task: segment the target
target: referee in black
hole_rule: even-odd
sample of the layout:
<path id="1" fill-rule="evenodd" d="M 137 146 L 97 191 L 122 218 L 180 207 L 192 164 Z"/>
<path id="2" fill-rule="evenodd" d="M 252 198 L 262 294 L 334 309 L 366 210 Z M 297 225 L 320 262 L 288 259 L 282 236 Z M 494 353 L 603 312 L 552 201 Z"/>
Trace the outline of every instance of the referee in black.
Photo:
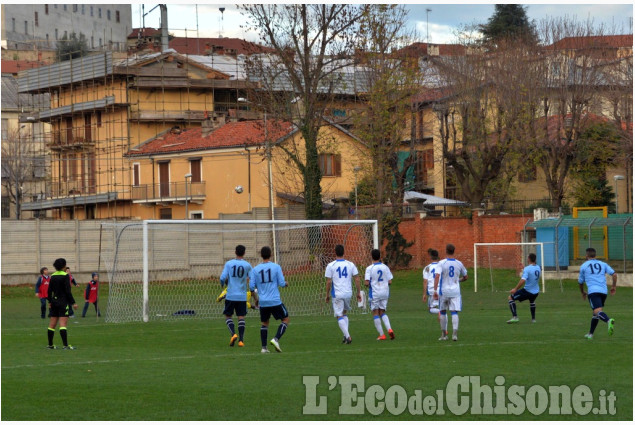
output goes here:
<path id="1" fill-rule="evenodd" d="M 78 308 L 71 291 L 71 284 L 69 275 L 65 272 L 66 262 L 65 258 L 57 258 L 53 265 L 56 271 L 51 276 L 49 287 L 48 298 L 50 313 L 50 321 L 48 329 L 48 349 L 57 349 L 53 344 L 53 340 L 56 326 L 59 322 L 59 329 L 63 344 L 63 349 L 75 350 L 73 346 L 68 345 L 67 336 L 67 329 L 66 327 L 69 316 L 69 305 L 72 305 L 74 309 Z"/>

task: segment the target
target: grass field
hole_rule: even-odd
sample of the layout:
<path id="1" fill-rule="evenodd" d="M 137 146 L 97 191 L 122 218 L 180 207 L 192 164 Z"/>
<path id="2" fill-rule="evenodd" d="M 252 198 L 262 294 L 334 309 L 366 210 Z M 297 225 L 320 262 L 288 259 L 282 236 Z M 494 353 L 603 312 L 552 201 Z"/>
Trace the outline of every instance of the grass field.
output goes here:
<path id="1" fill-rule="evenodd" d="M 537 300 L 537 324 L 530 323 L 528 302 L 518 304 L 521 322 L 513 326 L 504 323 L 510 316 L 505 292 L 474 292 L 472 279 L 463 284 L 463 311 L 460 316 L 459 342 L 438 341 L 439 329 L 436 317 L 428 313 L 421 302 L 421 279 L 418 271 L 396 273 L 388 309 L 396 340 L 377 341 L 371 314 L 350 316 L 351 345 L 341 345 L 341 332 L 333 316 L 293 317 L 281 344 L 283 353 L 260 354 L 259 319 L 252 312 L 248 317 L 244 348 L 228 346 L 229 335 L 222 317 L 215 319 L 182 318 L 175 321 L 121 324 L 109 324 L 96 320 L 92 309 L 88 317 L 69 320 L 69 340 L 78 350 L 45 350 L 47 320 L 39 319 L 39 303 L 31 287 L 2 287 L 2 420 L 175 420 L 436 420 L 533 420 L 538 419 L 633 420 L 633 301 L 631 288 L 619 288 L 616 296 L 608 298 L 606 312 L 617 321 L 615 335 L 607 336 L 606 324 L 600 322 L 593 342 L 582 338 L 588 330 L 591 313 L 588 303 L 581 299 L 576 282 L 566 280 L 563 293 L 553 281 Z M 386 405 L 374 403 L 369 388 L 376 384 L 393 396 L 400 387 L 408 395 L 436 396 L 437 392 L 451 396 L 446 389 L 454 376 L 480 377 L 480 384 L 509 395 L 510 386 L 526 386 L 527 406 L 534 405 L 528 394 L 539 395 L 538 387 L 567 385 L 572 391 L 584 385 L 591 389 L 595 407 L 601 408 L 602 395 L 616 395 L 614 414 L 595 415 L 575 410 L 569 415 L 551 415 L 548 409 L 536 416 L 527 408 L 515 415 L 478 414 L 475 409 L 457 417 L 447 405 L 442 414 L 429 416 L 409 407 Z M 344 384 L 349 376 L 364 377 L 364 386 L 357 395 L 366 398 L 362 414 L 339 414 L 339 408 L 346 405 L 351 393 Z M 320 404 L 327 414 L 305 415 L 302 407 Z M 303 376 L 319 376 L 318 387 L 303 384 Z M 107 290 L 100 301 L 105 311 Z M 278 325 L 270 326 L 270 339 Z M 54 343 L 61 345 L 58 333 Z"/>

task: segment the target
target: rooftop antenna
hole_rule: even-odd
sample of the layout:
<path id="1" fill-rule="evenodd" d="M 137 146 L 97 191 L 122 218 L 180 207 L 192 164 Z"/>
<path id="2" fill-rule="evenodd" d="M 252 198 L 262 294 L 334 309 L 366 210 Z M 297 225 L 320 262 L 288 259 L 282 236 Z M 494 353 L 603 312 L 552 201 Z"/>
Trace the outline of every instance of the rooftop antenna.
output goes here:
<path id="1" fill-rule="evenodd" d="M 429 12 L 430 12 L 433 10 L 429 8 L 426 8 L 426 44 L 429 44 Z"/>
<path id="2" fill-rule="evenodd" d="M 426 53 L 428 56 L 430 51 L 429 42 L 429 12 L 431 12 L 433 10 L 429 8 L 426 8 Z"/>
<path id="3" fill-rule="evenodd" d="M 224 22 L 224 13 L 225 7 L 220 7 L 219 10 L 221 13 L 221 22 L 225 23 Z M 221 23 L 219 21 L 219 38 L 223 38 L 222 33 L 224 30 Z"/>

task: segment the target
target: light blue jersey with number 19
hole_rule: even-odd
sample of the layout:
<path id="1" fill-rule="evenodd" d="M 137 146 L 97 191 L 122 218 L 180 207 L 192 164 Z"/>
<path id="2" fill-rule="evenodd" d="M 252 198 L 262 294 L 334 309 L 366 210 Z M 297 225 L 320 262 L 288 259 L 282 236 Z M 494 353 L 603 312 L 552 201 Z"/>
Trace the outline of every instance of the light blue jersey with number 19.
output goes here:
<path id="1" fill-rule="evenodd" d="M 251 265 L 247 261 L 240 259 L 234 259 L 227 262 L 220 277 L 221 282 L 223 283 L 227 282 L 227 290 L 226 299 L 230 301 L 247 301 L 247 279 L 252 269 Z"/>

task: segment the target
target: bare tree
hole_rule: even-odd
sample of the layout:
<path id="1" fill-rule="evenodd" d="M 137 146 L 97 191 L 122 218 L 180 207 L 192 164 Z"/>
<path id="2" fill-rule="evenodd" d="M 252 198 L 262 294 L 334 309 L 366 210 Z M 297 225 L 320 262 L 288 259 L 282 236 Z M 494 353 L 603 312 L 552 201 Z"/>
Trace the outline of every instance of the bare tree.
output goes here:
<path id="1" fill-rule="evenodd" d="M 371 5 L 361 21 L 361 28 L 356 51 L 362 104 L 353 120 L 355 132 L 365 143 L 368 149 L 363 174 L 372 177 L 374 192 L 375 218 L 379 220 L 383 238 L 388 240 L 385 258 L 391 266 L 405 266 L 411 256 L 404 251 L 408 244 L 399 232 L 407 173 L 416 161 L 416 148 L 417 140 L 413 130 L 415 124 L 412 97 L 420 91 L 423 80 L 417 57 L 409 57 L 402 49 L 414 42 L 414 34 L 404 27 L 408 12 L 403 5 Z M 392 213 L 383 214 L 383 205 L 389 202 L 392 206 Z M 404 161 L 400 161 L 399 154 L 405 151 L 407 155 Z"/>
<path id="2" fill-rule="evenodd" d="M 261 89 L 255 92 L 258 102 L 270 114 L 281 120 L 292 120 L 302 133 L 303 146 L 278 145 L 297 168 L 302 176 L 306 215 L 307 219 L 320 219 L 322 215 L 321 171 L 319 165 L 319 135 L 325 109 L 336 95 L 353 89 L 342 70 L 351 64 L 348 59 L 353 48 L 359 20 L 364 12 L 365 6 L 338 4 L 259 4 L 241 6 L 248 21 L 247 25 L 257 31 L 263 43 L 274 50 L 273 54 L 252 55 L 246 65 L 252 80 L 257 80 L 261 85 Z"/>
<path id="3" fill-rule="evenodd" d="M 433 106 L 438 118 L 442 152 L 447 168 L 452 170 L 450 178 L 455 178 L 463 198 L 474 206 L 479 206 L 488 196 L 499 197 L 502 202 L 508 191 L 512 177 L 521 165 L 518 149 L 531 137 L 530 131 L 540 94 L 537 76 L 539 67 L 535 64 L 536 50 L 534 43 L 525 43 L 523 39 L 499 39 L 496 48 L 488 51 L 480 48 L 477 40 L 466 37 L 464 41 L 466 55 L 458 57 L 440 58 L 434 61 L 445 87 L 453 93 Z"/>
<path id="4" fill-rule="evenodd" d="M 20 128 L 9 132 L 6 140 L 3 140 L 1 149 L 2 155 L 1 163 L 2 171 L 2 183 L 9 197 L 10 203 L 15 205 L 16 218 L 20 220 L 21 214 L 21 205 L 24 194 L 26 182 L 27 183 L 33 180 L 35 166 L 34 161 L 35 144 L 32 137 L 25 130 L 27 126 L 23 125 Z"/>
<path id="5" fill-rule="evenodd" d="M 567 178 L 575 158 L 580 139 L 586 128 L 593 123 L 593 107 L 601 102 L 604 81 L 606 59 L 590 40 L 609 34 L 604 26 L 595 24 L 592 20 L 581 22 L 568 18 L 554 18 L 541 21 L 538 27 L 538 33 L 543 45 L 542 54 L 542 76 L 541 80 L 544 84 L 544 96 L 538 111 L 539 117 L 536 127 L 536 142 L 532 154 L 537 160 L 545 174 L 546 184 L 555 209 L 561 207 L 566 192 Z"/>

